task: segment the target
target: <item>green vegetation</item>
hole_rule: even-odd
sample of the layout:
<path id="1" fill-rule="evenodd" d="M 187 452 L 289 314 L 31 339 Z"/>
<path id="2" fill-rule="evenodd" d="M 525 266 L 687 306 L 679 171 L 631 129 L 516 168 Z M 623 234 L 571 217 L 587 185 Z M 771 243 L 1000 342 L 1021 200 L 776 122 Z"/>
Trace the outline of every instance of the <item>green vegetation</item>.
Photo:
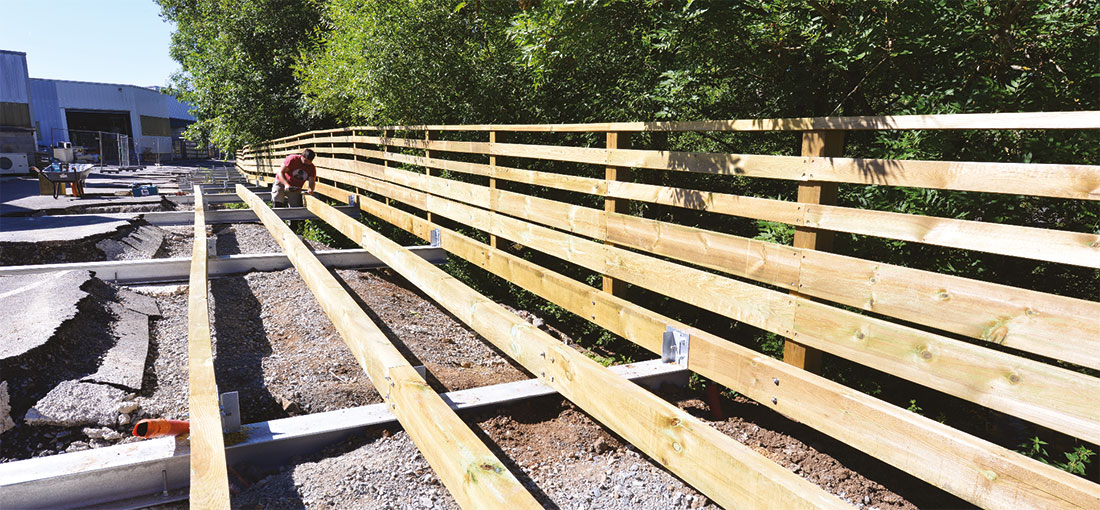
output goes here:
<path id="1" fill-rule="evenodd" d="M 201 119 L 188 133 L 227 149 L 307 130 L 351 125 L 543 123 L 1086 110 L 1100 110 L 1100 2 L 1053 0 L 1016 1 L 972 0 L 505 0 L 487 1 L 433 0 L 386 1 L 357 0 L 159 0 L 166 18 L 178 24 L 171 51 L 184 67 L 174 86 Z M 878 158 L 1100 164 L 1095 131 L 853 131 L 846 140 L 845 155 Z M 1100 208 L 1084 201 L 881 186 L 841 185 L 838 202 L 846 206 L 1100 234 Z M 841 254 L 1095 301 L 1100 271 L 871 237 L 837 234 L 834 250 Z M 825 376 L 909 409 L 983 436 L 981 425 L 1004 417 L 857 364 L 826 356 Z M 603 362 L 650 356 L 632 344 L 453 256 L 445 270 L 492 298 L 536 313 L 597 352 Z M 630 300 L 776 357 L 782 357 L 782 338 L 633 287 Z M 670 150 L 798 155 L 801 140 L 793 133 L 679 133 L 668 136 Z M 635 181 L 760 197 L 794 199 L 795 182 L 683 173 L 638 171 Z M 792 243 L 793 227 L 644 204 L 632 204 L 634 214 L 785 244 Z M 599 276 L 533 251 L 508 249 L 517 255 L 595 286 Z M 604 139 L 588 134 L 517 134 L 516 141 L 601 147 Z M 1048 437 L 1066 452 L 1060 468 L 1083 474 L 1093 451 Z M 599 198 L 512 184 L 501 185 L 543 197 L 600 208 Z M 525 160 L 518 167 L 602 177 L 603 169 Z M 373 218 L 363 221 L 405 245 L 416 238 Z M 339 237 L 307 221 L 300 233 L 321 241 Z M 1026 454 L 1051 463 L 1037 436 Z M 652 147 L 655 141 L 645 133 L 633 138 L 635 147 Z M 484 234 L 447 224 L 480 240 Z M 1011 447 L 1026 433 L 999 442 Z"/>

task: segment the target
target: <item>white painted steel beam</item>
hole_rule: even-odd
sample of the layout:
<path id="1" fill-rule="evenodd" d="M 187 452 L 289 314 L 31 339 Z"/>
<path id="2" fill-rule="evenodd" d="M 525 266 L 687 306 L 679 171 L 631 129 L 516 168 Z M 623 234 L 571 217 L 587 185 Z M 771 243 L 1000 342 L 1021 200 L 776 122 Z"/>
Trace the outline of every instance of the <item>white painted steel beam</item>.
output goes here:
<path id="1" fill-rule="evenodd" d="M 71 270 L 92 270 L 98 278 L 120 284 L 131 284 L 184 281 L 188 281 L 191 258 L 160 259 L 46 264 L 0 267 L 0 277 L 24 274 L 40 274 Z M 256 271 L 276 271 L 294 267 L 284 253 L 231 255 L 210 258 L 208 268 L 210 278 L 222 277 Z M 380 261 L 363 249 L 317 251 L 316 255 L 326 267 L 334 269 L 363 269 L 384 267 Z M 433 264 L 444 264 L 448 255 L 441 248 L 428 246 L 417 246 L 408 248 Z"/>
<path id="2" fill-rule="evenodd" d="M 189 225 L 193 224 L 194 211 L 167 211 L 165 212 L 154 212 L 134 213 L 130 215 L 119 215 L 123 217 L 135 218 L 140 217 L 152 225 L 158 226 Z M 205 211 L 206 224 L 229 223 L 258 223 L 259 219 L 251 209 L 222 209 Z M 316 217 L 304 207 L 282 208 L 273 209 L 280 218 L 286 220 L 312 219 Z M 358 206 L 337 206 L 335 208 L 353 217 L 358 217 L 360 214 Z"/>
<path id="3" fill-rule="evenodd" d="M 189 482 L 189 450 L 186 441 L 177 442 L 174 438 L 161 438 L 103 448 L 0 464 L 0 508 L 42 509 L 91 508 L 133 508 L 186 499 Z M 397 420 L 384 403 L 245 425 L 241 430 L 246 439 L 225 449 L 228 464 L 261 463 L 266 466 L 280 465 L 295 456 L 315 452 L 373 426 L 394 424 Z M 520 400 L 555 394 L 553 390 L 536 380 L 527 380 L 441 394 L 444 400 L 456 411 L 502 405 Z M 649 387 L 657 387 L 663 382 L 685 385 L 689 373 L 679 366 L 655 360 L 612 367 L 615 373 Z"/>

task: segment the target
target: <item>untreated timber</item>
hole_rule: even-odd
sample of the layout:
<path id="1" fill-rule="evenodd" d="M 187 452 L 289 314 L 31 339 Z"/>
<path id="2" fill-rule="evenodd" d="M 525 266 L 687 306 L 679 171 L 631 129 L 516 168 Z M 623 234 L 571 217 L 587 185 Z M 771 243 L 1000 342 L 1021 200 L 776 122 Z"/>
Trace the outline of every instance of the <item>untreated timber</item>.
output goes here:
<path id="1" fill-rule="evenodd" d="M 933 161 L 868 158 L 817 157 L 618 149 L 545 145 L 431 140 L 364 136 L 356 138 L 365 142 L 417 149 L 426 149 L 486 155 L 538 159 L 590 164 L 749 177 L 757 177 L 799 181 L 814 181 L 882 185 L 1029 195 L 1090 200 L 1100 200 L 1100 165 Z"/>
<path id="2" fill-rule="evenodd" d="M 365 163 L 354 164 L 360 173 L 345 172 L 338 175 L 321 167 L 319 174 L 427 209 L 422 191 L 485 208 L 493 196 L 499 212 L 577 234 L 670 257 L 838 303 L 932 326 L 943 330 L 1100 370 L 1100 338 L 1095 335 L 1095 317 L 1100 315 L 1100 303 L 1082 300 L 806 249 L 791 247 L 705 230 L 583 207 L 506 191 L 493 192 L 486 187 Z M 407 188 L 386 187 L 380 180 L 401 185 Z M 1068 334 L 1075 342 L 1062 341 Z"/>
<path id="3" fill-rule="evenodd" d="M 187 498 L 189 453 L 186 443 L 178 443 L 171 437 L 143 441 L 0 464 L 0 509 L 37 510 L 143 508 Z M 229 464 L 248 463 L 270 467 L 284 464 L 295 456 L 312 454 L 353 435 L 364 433 L 375 426 L 392 424 L 396 420 L 387 402 L 242 425 L 243 441 L 226 447 L 226 456 Z M 443 393 L 442 398 L 456 411 L 506 405 L 513 402 L 554 394 L 553 390 L 535 379 Z M 687 370 L 655 360 L 609 367 L 613 372 L 651 388 L 658 388 L 663 384 L 685 385 L 687 381 Z"/>
<path id="4" fill-rule="evenodd" d="M 1100 268 L 1100 234 L 1075 232 L 1023 226 L 825 205 L 811 205 L 788 201 L 570 175 L 450 160 L 399 153 L 336 148 L 317 150 L 320 155 L 314 162 L 320 167 L 354 172 L 355 161 L 328 157 L 323 154 L 342 153 L 382 158 L 414 165 L 477 175 L 618 199 L 647 202 L 749 218 L 787 223 L 796 226 L 852 233 L 1088 267 Z"/>
<path id="5" fill-rule="evenodd" d="M 1088 441 L 1100 442 L 1100 432 L 1094 424 L 1100 421 L 1100 409 L 1095 406 L 1090 396 L 1100 392 L 1100 379 L 864 315 L 829 306 L 668 261 L 595 242 L 418 191 L 377 182 L 367 190 L 404 201 L 405 196 L 413 197 L 409 204 L 502 237 L 603 274 L 607 274 L 722 315 L 893 374 Z M 420 184 L 431 178 L 394 169 L 415 176 Z M 573 227 L 586 228 L 586 221 L 575 221 Z"/>
<path id="6" fill-rule="evenodd" d="M 189 284 L 188 310 L 189 422 L 192 454 L 190 466 L 190 507 L 203 509 L 228 509 L 230 505 L 221 417 L 214 372 L 209 315 L 207 265 L 207 239 L 201 188 L 195 185 L 194 233 Z"/>
<path id="7" fill-rule="evenodd" d="M 362 126 L 312 131 L 272 140 L 265 143 L 277 145 L 281 142 L 307 141 L 311 137 L 351 131 L 412 130 L 467 131 L 573 132 L 644 131 L 688 132 L 693 131 L 796 131 L 819 130 L 945 130 L 1100 129 L 1100 111 L 1064 111 L 1060 112 L 1023 112 L 920 115 L 783 118 L 775 119 L 745 119 L 702 121 L 634 122 L 543 124 L 442 124 L 391 126 Z"/>
<path id="8" fill-rule="evenodd" d="M 534 498 L 490 450 L 429 386 L 329 271 L 313 256 L 308 247 L 253 193 L 238 185 L 238 194 L 254 210 L 294 264 L 301 276 L 360 364 L 413 441 L 459 504 L 465 508 L 535 508 L 539 506 Z M 359 225 L 355 220 L 341 213 L 333 213 Z"/>
<path id="9" fill-rule="evenodd" d="M 337 213 L 321 201 L 308 196 L 306 206 L 317 215 L 377 256 L 390 267 L 548 385 L 661 464 L 718 503 L 728 507 L 778 508 L 842 508 L 846 506 L 840 500 L 651 393 L 616 375 L 594 361 L 527 323 L 517 316 L 429 264 L 362 224 Z"/>
<path id="10" fill-rule="evenodd" d="M 712 334 L 681 323 L 557 273 L 380 202 L 362 196 L 359 204 L 365 212 L 427 240 L 432 229 L 439 229 L 441 246 L 458 256 L 651 351 L 661 352 L 660 335 L 670 326 L 691 334 L 689 365 L 690 369 L 980 507 L 992 509 L 1014 510 L 1023 507 L 1050 508 L 1091 508 L 1100 505 L 1100 486 L 847 387 L 790 366 Z M 323 194 L 340 191 L 323 185 L 318 188 Z"/>

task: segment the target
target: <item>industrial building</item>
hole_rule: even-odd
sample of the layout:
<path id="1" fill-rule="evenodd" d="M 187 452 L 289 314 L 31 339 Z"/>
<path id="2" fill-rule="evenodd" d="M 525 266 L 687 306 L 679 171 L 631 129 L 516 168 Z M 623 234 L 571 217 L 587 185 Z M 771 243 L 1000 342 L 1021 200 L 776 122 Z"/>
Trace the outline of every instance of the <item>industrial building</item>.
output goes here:
<path id="1" fill-rule="evenodd" d="M 193 145 L 183 140 L 180 133 L 196 119 L 188 112 L 189 106 L 155 87 L 36 78 L 29 78 L 26 53 L 0 50 L 0 153 L 24 153 L 32 164 L 36 147 L 55 146 L 61 142 L 68 142 L 88 156 L 90 161 L 120 164 L 124 162 L 153 162 L 205 155 L 196 153 Z"/>

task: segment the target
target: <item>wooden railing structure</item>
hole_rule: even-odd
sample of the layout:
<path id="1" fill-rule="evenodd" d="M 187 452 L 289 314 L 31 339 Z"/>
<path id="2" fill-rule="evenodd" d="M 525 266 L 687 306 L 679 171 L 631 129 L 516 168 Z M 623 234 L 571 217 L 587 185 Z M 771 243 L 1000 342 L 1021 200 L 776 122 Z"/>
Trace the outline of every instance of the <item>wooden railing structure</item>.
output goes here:
<path id="1" fill-rule="evenodd" d="M 931 130 L 1100 129 L 1100 111 L 643 123 L 353 127 L 303 133 L 247 148 L 237 154 L 238 169 L 256 181 L 271 182 L 284 157 L 310 147 L 317 153 L 318 193 L 343 201 L 354 193 L 362 210 L 428 241 L 433 237 L 449 252 L 659 355 L 668 331 L 687 333 L 689 369 L 982 508 L 1100 508 L 1100 485 L 817 375 L 822 351 L 1094 444 L 1100 441 L 1100 303 L 830 253 L 831 235 L 841 232 L 1013 256 L 1063 265 L 1100 268 L 1100 235 L 837 206 L 838 185 L 899 186 L 1072 199 L 1100 205 L 1100 165 L 897 160 L 840 157 L 846 130 Z M 306 207 L 390 266 L 555 390 L 715 501 L 730 507 L 821 507 L 841 501 L 613 374 L 400 248 L 369 228 L 310 197 Z M 623 285 L 639 287 L 784 337 L 786 363 L 624 299 Z M 630 214 L 627 200 L 793 225 L 796 230 L 793 245 L 777 244 Z M 665 149 L 669 132 L 777 131 L 802 136 L 802 156 L 682 152 Z M 797 181 L 796 202 L 634 182 L 630 168 Z M 522 246 L 604 276 L 602 289 L 550 270 L 513 253 Z M 560 132 L 607 139 L 605 148 L 515 141 L 564 139 Z M 458 485 L 444 477 L 460 459 L 423 452 L 453 492 Z M 588 198 L 571 203 L 545 198 L 547 189 L 595 196 L 605 207 Z M 571 173 L 524 168 L 524 161 L 560 161 Z M 631 148 L 631 136 L 641 133 L 656 148 Z"/>

